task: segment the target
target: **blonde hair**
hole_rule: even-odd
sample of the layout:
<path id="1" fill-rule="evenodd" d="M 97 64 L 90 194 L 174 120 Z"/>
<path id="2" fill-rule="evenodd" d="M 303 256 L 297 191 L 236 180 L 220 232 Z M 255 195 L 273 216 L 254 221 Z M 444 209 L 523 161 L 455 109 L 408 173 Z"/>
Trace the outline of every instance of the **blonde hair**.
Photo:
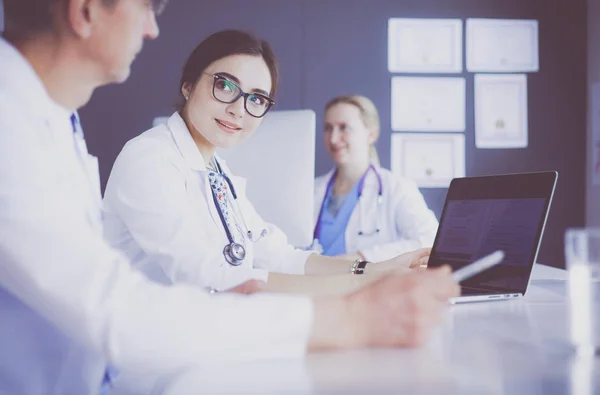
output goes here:
<path id="1" fill-rule="evenodd" d="M 378 166 L 380 163 L 379 156 L 374 144 L 378 140 L 380 133 L 380 118 L 376 107 L 372 101 L 365 96 L 357 95 L 343 95 L 334 98 L 327 103 L 325 107 L 325 111 L 338 104 L 349 104 L 354 106 L 359 109 L 361 119 L 364 125 L 376 135 L 374 141 L 370 146 L 370 161 Z"/>

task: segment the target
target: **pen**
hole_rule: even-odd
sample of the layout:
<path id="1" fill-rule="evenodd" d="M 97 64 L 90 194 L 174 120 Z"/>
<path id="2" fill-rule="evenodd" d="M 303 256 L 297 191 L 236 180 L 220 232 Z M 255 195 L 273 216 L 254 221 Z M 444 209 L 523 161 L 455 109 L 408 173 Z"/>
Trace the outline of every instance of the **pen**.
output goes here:
<path id="1" fill-rule="evenodd" d="M 479 259 L 472 263 L 457 270 L 453 272 L 453 277 L 457 282 L 461 282 L 473 276 L 498 264 L 502 262 L 505 256 L 504 251 L 498 250 L 484 257 Z"/>

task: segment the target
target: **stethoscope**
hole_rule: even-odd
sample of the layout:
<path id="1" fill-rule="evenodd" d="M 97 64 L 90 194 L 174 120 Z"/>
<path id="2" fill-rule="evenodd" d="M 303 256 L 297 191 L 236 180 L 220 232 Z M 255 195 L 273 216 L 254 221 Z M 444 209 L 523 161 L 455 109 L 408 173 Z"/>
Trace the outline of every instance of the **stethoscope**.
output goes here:
<path id="1" fill-rule="evenodd" d="M 364 188 L 364 183 L 369 171 L 373 172 L 377 179 L 378 183 L 377 214 L 382 203 L 383 199 L 383 184 L 381 176 L 372 163 L 359 181 L 357 194 L 359 207 L 359 227 L 358 236 L 367 236 L 379 233 L 380 232 L 379 221 L 379 215 L 377 215 L 376 224 L 375 230 L 368 232 L 363 231 L 362 204 L 362 196 Z M 314 240 L 319 240 L 321 233 L 321 220 L 326 202 L 335 181 L 337 173 L 337 168 L 328 182 L 326 189 L 325 194 L 319 213 L 313 235 Z"/>
<path id="2" fill-rule="evenodd" d="M 223 254 L 226 261 L 233 266 L 237 266 L 241 265 L 246 257 L 246 248 L 240 243 L 236 242 L 230 229 L 226 221 L 223 213 L 221 209 L 216 195 L 212 187 L 210 187 L 214 203 L 228 240 L 228 244 L 226 244 L 223 250 Z M 229 187 L 231 193 L 236 203 L 236 209 L 237 207 L 237 194 L 234 186 L 231 180 L 223 171 L 219 163 L 213 158 L 217 173 L 223 177 Z M 240 213 L 240 217 L 246 231 L 246 235 L 251 242 L 257 242 L 267 234 L 267 230 L 263 229 L 256 240 L 253 239 L 253 231 L 247 227 L 243 214 Z M 233 209 L 232 212 L 235 221 L 236 216 Z"/>

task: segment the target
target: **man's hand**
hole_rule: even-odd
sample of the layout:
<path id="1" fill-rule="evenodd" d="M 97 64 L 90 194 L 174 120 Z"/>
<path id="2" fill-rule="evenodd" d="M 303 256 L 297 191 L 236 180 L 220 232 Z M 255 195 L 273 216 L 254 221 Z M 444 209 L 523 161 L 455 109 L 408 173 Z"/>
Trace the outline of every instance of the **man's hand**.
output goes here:
<path id="1" fill-rule="evenodd" d="M 359 291 L 347 296 L 350 308 L 357 320 L 356 324 L 360 329 L 359 321 L 363 322 L 362 328 L 355 333 L 356 339 L 360 345 L 373 347 L 390 346 L 418 346 L 424 343 L 429 337 L 432 330 L 441 320 L 444 312 L 448 306 L 448 298 L 460 296 L 460 287 L 452 278 L 450 268 L 446 266 L 441 268 L 382 278 Z"/>
<path id="2" fill-rule="evenodd" d="M 447 307 L 449 298 L 459 296 L 461 287 L 452 278 L 450 268 L 445 266 L 440 268 L 424 271 L 414 271 L 404 274 L 392 274 L 379 279 L 348 295 L 339 300 L 332 298 L 315 300 L 315 321 L 309 349 L 338 348 L 388 347 L 412 347 L 421 345 L 428 339 L 432 331 L 441 320 Z"/>

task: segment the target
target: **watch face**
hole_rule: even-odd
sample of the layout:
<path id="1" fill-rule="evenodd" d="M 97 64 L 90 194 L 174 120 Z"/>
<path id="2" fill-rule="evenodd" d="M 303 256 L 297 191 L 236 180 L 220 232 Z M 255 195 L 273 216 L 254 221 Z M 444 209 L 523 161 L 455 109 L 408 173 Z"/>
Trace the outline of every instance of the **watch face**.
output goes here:
<path id="1" fill-rule="evenodd" d="M 235 243 L 230 243 L 232 244 L 228 244 L 224 247 L 223 254 L 225 258 L 228 263 L 234 266 L 238 266 L 242 264 L 245 257 L 245 251 L 244 247 L 239 244 Z"/>

